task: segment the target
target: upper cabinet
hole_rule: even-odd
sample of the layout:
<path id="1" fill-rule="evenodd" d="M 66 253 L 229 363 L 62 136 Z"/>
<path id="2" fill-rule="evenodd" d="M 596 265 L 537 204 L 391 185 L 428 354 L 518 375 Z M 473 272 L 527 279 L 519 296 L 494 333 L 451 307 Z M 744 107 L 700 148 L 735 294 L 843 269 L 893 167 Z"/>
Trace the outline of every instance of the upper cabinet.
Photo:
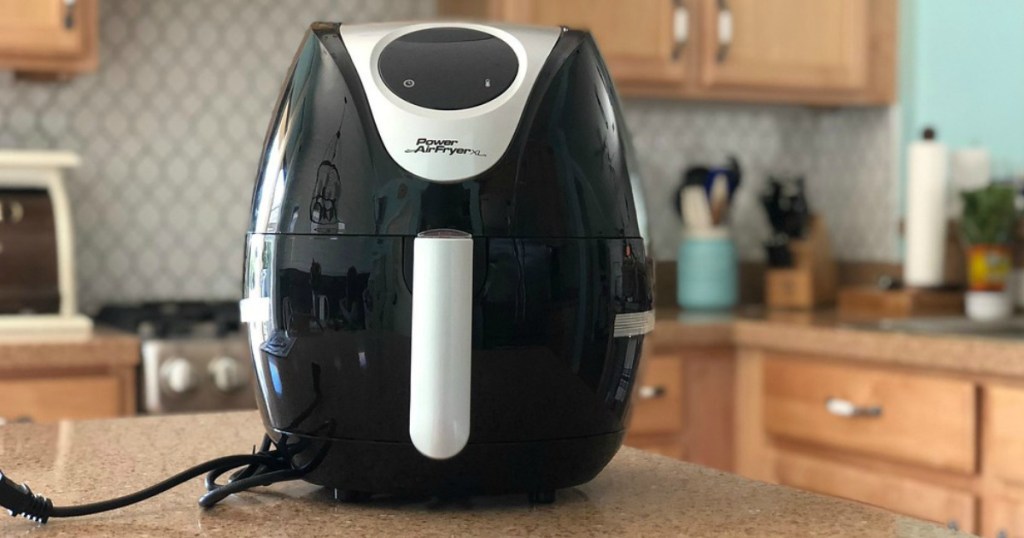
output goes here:
<path id="1" fill-rule="evenodd" d="M 895 98 L 897 22 L 897 0 L 636 0 L 628 2 L 612 0 L 439 0 L 441 15 L 479 18 L 524 24 L 560 25 L 591 30 L 622 95 L 686 99 L 792 103 L 814 105 L 875 105 L 891 103 Z"/>
<path id="2" fill-rule="evenodd" d="M 618 0 L 519 0 L 500 3 L 506 6 L 503 19 L 508 22 L 591 29 L 615 79 L 657 83 L 678 83 L 684 80 L 686 62 L 682 54 L 688 32 L 687 12 L 681 0 L 636 0 L 629 2 Z"/>
<path id="3" fill-rule="evenodd" d="M 0 69 L 9 70 L 38 75 L 65 75 L 94 70 L 98 63 L 98 0 L 0 0 Z"/>

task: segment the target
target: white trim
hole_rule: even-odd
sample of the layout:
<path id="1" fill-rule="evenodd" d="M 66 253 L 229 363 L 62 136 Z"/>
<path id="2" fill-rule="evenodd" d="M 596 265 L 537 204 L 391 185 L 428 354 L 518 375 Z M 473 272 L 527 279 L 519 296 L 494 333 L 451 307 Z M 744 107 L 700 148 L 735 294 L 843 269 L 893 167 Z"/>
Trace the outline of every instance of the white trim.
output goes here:
<path id="1" fill-rule="evenodd" d="M 78 167 L 82 163 L 80 158 L 76 153 L 65 151 L 33 151 L 11 150 L 0 150 L 0 168 L 49 168 L 53 169 Z"/>
<path id="2" fill-rule="evenodd" d="M 639 336 L 653 331 L 655 323 L 655 315 L 653 311 L 649 310 L 647 311 L 623 314 L 616 314 L 614 321 L 613 338 Z"/>

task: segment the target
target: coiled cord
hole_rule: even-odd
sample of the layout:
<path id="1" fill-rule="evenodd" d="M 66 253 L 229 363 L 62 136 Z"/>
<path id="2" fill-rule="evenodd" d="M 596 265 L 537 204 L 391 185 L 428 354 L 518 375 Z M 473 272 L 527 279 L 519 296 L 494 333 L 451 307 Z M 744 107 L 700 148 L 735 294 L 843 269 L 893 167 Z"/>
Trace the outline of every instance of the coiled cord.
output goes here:
<path id="1" fill-rule="evenodd" d="M 77 517 L 114 510 L 146 500 L 206 473 L 206 492 L 197 502 L 202 508 L 210 508 L 228 496 L 255 487 L 299 479 L 322 460 L 326 447 L 309 463 L 301 467 L 294 467 L 293 457 L 296 448 L 302 448 L 296 442 L 290 447 L 288 435 L 282 435 L 280 440 L 275 443 L 269 436 L 265 436 L 258 451 L 254 450 L 252 454 L 220 457 L 192 467 L 147 488 L 121 497 L 93 503 L 73 506 L 54 506 L 49 498 L 33 493 L 27 485 L 15 482 L 0 470 L 0 504 L 13 516 L 20 516 L 44 524 L 52 517 Z M 234 471 L 223 485 L 216 481 L 225 474 Z"/>

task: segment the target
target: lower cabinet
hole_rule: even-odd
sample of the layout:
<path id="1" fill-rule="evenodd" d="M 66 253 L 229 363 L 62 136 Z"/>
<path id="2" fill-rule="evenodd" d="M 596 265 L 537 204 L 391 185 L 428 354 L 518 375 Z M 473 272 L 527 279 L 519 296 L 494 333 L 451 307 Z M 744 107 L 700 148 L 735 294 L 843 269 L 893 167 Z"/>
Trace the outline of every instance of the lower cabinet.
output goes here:
<path id="1" fill-rule="evenodd" d="M 876 364 L 866 361 L 745 347 L 737 351 L 736 410 L 736 471 L 741 475 L 825 494 L 855 500 L 964 531 L 994 538 L 1024 537 L 1024 380 Z"/>
<path id="2" fill-rule="evenodd" d="M 981 536 L 995 538 L 1024 538 L 1024 491 L 1020 491 L 1020 497 L 1010 497 L 1005 495 L 993 496 L 985 500 L 982 504 L 982 517 Z"/>
<path id="3" fill-rule="evenodd" d="M 132 335 L 105 329 L 97 329 L 91 337 L 80 340 L 40 340 L 6 341 L 0 343 L 0 423 L 26 421 L 46 423 L 69 419 L 111 418 L 136 414 L 137 375 L 140 347 L 138 339 Z"/>
<path id="4" fill-rule="evenodd" d="M 0 419 L 8 421 L 52 422 L 65 419 L 82 419 L 109 418 L 134 414 L 135 391 L 134 370 L 126 370 L 113 373 L 91 373 L 75 375 L 59 374 L 53 376 L 6 379 L 0 379 Z"/>
<path id="5" fill-rule="evenodd" d="M 936 484 L 892 474 L 874 471 L 813 457 L 789 453 L 780 453 L 776 460 L 776 477 L 779 483 L 797 488 L 850 499 L 877 506 L 922 519 L 943 523 L 949 527 L 971 532 L 975 529 L 975 515 L 976 499 L 972 494 Z"/>
<path id="6" fill-rule="evenodd" d="M 982 436 L 983 472 L 996 492 L 982 501 L 982 536 L 997 538 L 1024 537 L 1024 387 L 999 383 L 993 383 L 983 388 L 983 426 Z"/>
<path id="7" fill-rule="evenodd" d="M 723 470 L 732 470 L 734 463 L 733 427 L 734 383 L 734 351 L 731 347 L 707 345 L 691 346 L 662 346 L 644 358 L 633 399 L 631 421 L 625 444 L 637 448 Z"/>

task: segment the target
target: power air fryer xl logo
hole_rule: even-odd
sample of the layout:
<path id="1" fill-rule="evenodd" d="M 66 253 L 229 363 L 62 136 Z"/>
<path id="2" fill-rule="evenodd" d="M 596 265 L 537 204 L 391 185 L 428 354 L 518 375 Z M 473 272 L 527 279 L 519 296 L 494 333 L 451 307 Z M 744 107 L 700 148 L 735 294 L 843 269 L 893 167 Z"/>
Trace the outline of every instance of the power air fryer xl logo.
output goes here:
<path id="1" fill-rule="evenodd" d="M 405 150 L 406 153 L 440 154 L 447 155 L 468 155 L 482 157 L 487 157 L 481 150 L 469 148 L 458 147 L 458 140 L 452 139 L 438 139 L 418 138 L 414 147 Z"/>

